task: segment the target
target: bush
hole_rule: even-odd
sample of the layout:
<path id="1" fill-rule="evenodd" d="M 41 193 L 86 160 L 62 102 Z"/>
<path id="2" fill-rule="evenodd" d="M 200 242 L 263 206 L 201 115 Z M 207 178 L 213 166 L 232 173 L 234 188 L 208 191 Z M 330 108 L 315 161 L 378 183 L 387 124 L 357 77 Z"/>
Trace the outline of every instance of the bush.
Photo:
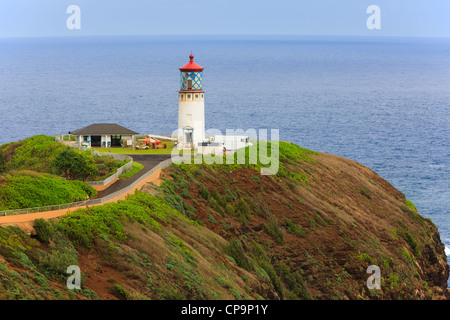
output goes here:
<path id="1" fill-rule="evenodd" d="M 213 224 L 217 224 L 217 222 L 215 218 L 210 214 L 209 213 L 208 218 L 209 222 Z"/>
<path id="2" fill-rule="evenodd" d="M 305 230 L 301 227 L 293 223 L 292 222 L 290 219 L 286 219 L 287 225 L 287 232 L 295 235 L 298 237 L 304 237 L 305 235 Z"/>
<path id="3" fill-rule="evenodd" d="M 80 180 L 84 181 L 87 179 L 97 176 L 99 171 L 92 156 L 85 153 L 81 153 L 73 149 L 68 149 L 63 151 L 57 155 L 52 163 L 52 165 L 55 169 L 57 173 L 64 175 L 66 179 L 75 180 Z"/>
<path id="4" fill-rule="evenodd" d="M 228 243 L 224 251 L 236 261 L 237 265 L 249 271 L 253 268 L 252 267 L 241 242 L 239 239 L 231 239 Z"/>
<path id="5" fill-rule="evenodd" d="M 243 199 L 241 198 L 236 205 L 236 210 L 235 210 L 239 221 L 243 223 L 245 223 L 250 216 L 250 209 L 249 207 Z"/>
<path id="6" fill-rule="evenodd" d="M 233 206 L 229 204 L 228 203 L 225 207 L 225 212 L 229 215 L 235 214 L 233 213 L 235 212 Z"/>
<path id="7" fill-rule="evenodd" d="M 409 229 L 398 230 L 399 235 L 408 243 L 413 251 L 414 256 L 416 256 L 417 257 L 420 253 L 419 247 L 417 242 L 414 236 Z"/>
<path id="8" fill-rule="evenodd" d="M 7 175 L 0 189 L 0 206 L 9 209 L 17 209 L 56 205 L 86 200 L 89 197 L 95 196 L 98 193 L 91 187 L 86 185 L 80 181 L 68 181 L 53 175 L 45 173 L 39 173 L 31 171 L 20 171 Z"/>
<path id="9" fill-rule="evenodd" d="M 205 185 L 202 184 L 200 188 L 200 193 L 201 197 L 205 199 L 205 201 L 206 199 L 207 201 L 210 196 L 210 194 Z"/>
<path id="10" fill-rule="evenodd" d="M 284 235 L 283 232 L 280 227 L 277 220 L 274 216 L 270 216 L 268 220 L 264 225 L 265 228 L 270 235 L 274 238 L 276 242 L 282 245 L 285 243 Z"/>
<path id="11" fill-rule="evenodd" d="M 34 228 L 36 232 L 39 239 L 43 242 L 48 245 L 53 235 L 54 231 L 52 225 L 45 220 L 41 218 L 40 219 L 36 219 L 34 222 Z"/>

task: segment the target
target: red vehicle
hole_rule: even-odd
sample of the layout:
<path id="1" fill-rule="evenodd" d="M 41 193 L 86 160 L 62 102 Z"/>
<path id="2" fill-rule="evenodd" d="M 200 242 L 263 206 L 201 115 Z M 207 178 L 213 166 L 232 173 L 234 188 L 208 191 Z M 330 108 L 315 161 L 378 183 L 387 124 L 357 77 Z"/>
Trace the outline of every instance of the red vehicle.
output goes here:
<path id="1" fill-rule="evenodd" d="M 167 148 L 167 145 L 162 143 L 161 141 L 150 137 L 146 137 L 148 138 L 144 138 L 143 141 L 144 146 L 147 146 L 154 149 L 165 148 Z"/>

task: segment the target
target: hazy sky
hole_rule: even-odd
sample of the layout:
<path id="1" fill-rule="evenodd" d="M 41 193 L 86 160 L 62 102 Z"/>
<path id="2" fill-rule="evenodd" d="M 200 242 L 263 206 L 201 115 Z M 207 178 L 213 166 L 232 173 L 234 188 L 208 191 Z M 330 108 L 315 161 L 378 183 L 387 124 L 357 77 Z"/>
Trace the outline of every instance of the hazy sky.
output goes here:
<path id="1" fill-rule="evenodd" d="M 180 34 L 266 34 L 339 35 L 408 36 L 450 37 L 450 0 L 322 0 L 222 0 L 127 0 L 0 0 L 0 37 L 87 35 Z M 66 20 L 71 15 L 65 12 L 70 5 L 77 5 L 81 10 L 81 30 L 69 30 L 66 25 Z M 366 11 L 370 5 L 378 5 L 381 11 L 381 30 L 369 30 L 365 24 L 370 15 Z"/>

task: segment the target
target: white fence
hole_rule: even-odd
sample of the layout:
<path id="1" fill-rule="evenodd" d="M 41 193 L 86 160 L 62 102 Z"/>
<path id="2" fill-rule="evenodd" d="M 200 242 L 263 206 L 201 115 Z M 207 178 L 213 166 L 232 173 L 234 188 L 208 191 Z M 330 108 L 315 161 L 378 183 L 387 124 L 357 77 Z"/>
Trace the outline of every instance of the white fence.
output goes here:
<path id="1" fill-rule="evenodd" d="M 154 173 L 159 169 L 163 170 L 169 167 L 172 163 L 172 159 L 170 158 L 161 162 L 149 171 L 140 177 L 130 185 L 118 191 L 104 197 L 78 202 L 64 204 L 32 208 L 19 209 L 13 210 L 0 211 L 0 216 L 13 215 L 50 211 L 80 207 L 99 204 L 104 203 L 114 198 L 130 191 L 134 189 L 140 183 Z"/>
<path id="2" fill-rule="evenodd" d="M 96 151 L 93 151 L 95 152 L 91 152 L 94 154 L 111 157 L 117 160 L 131 160 L 121 167 L 117 169 L 115 173 L 104 180 L 100 181 L 91 181 L 85 182 L 87 185 L 92 186 L 105 186 L 121 176 L 123 174 L 131 170 L 133 165 L 133 158 L 129 156 L 125 155 L 114 154 L 108 153 L 100 153 Z"/>

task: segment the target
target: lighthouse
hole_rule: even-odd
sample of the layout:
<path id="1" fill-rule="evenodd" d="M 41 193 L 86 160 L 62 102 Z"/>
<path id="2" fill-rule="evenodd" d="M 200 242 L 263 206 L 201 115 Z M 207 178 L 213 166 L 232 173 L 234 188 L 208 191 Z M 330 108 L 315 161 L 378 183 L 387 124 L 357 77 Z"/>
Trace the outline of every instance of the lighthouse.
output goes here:
<path id="1" fill-rule="evenodd" d="M 190 61 L 185 65 L 179 68 L 180 72 L 179 108 L 178 111 L 178 149 L 188 149 L 197 148 L 199 142 L 203 142 L 205 139 L 205 123 L 204 102 L 203 79 L 203 70 L 205 69 L 194 62 L 194 55 L 189 55 Z"/>

